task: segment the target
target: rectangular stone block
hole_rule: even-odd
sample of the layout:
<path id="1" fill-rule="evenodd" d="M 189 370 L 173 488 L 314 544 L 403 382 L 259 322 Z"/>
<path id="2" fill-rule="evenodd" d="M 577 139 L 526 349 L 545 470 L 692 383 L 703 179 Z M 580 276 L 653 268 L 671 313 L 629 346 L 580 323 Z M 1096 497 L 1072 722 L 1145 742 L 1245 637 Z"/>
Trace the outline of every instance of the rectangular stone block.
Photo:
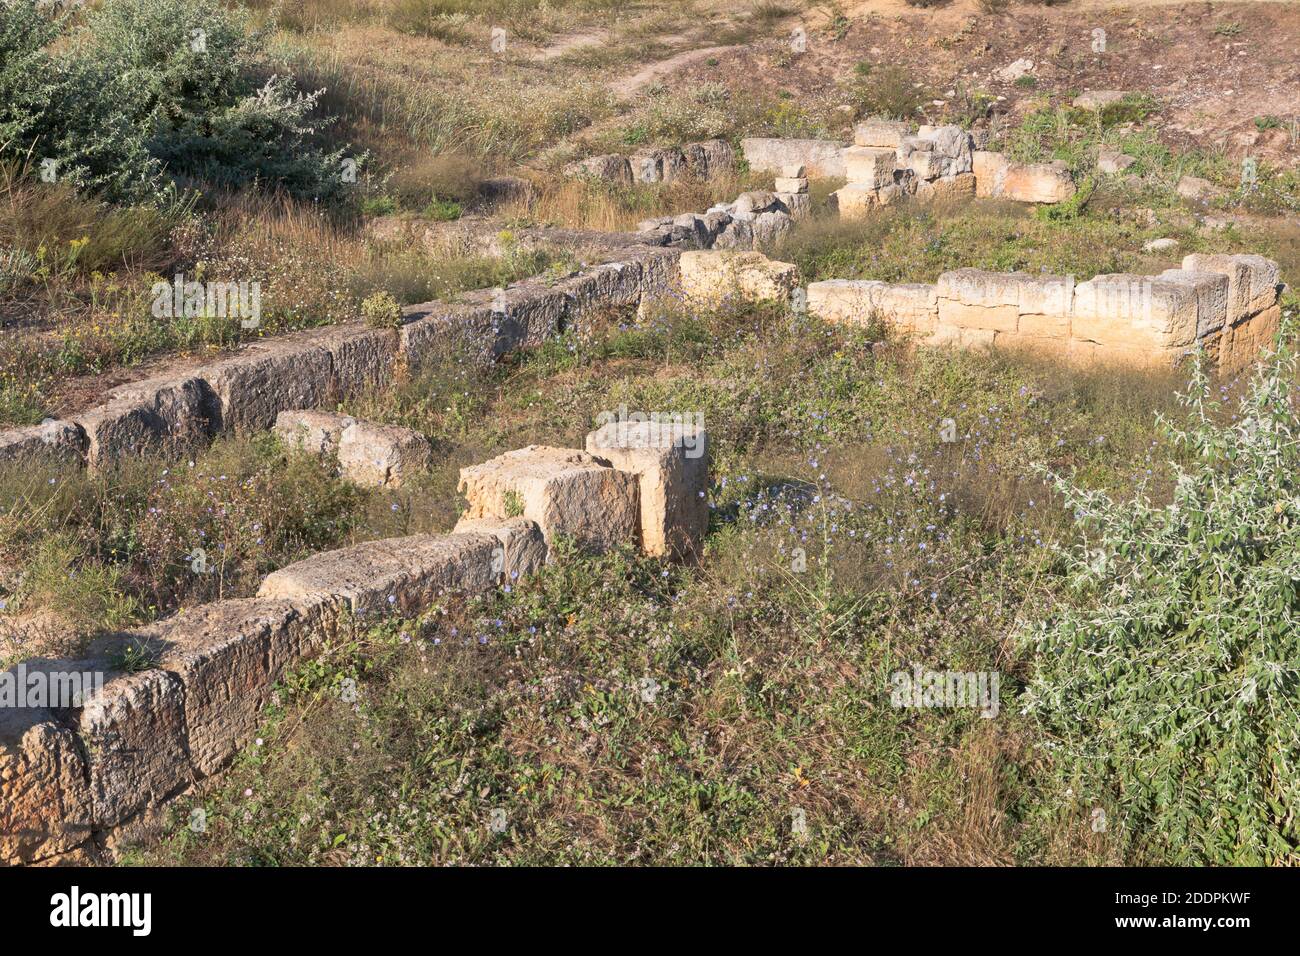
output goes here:
<path id="1" fill-rule="evenodd" d="M 808 180 L 804 178 L 775 177 L 773 190 L 777 193 L 803 194 L 808 192 L 809 186 Z"/>
<path id="2" fill-rule="evenodd" d="M 50 711 L 37 707 L 4 707 L 0 709 L 0 865 L 8 866 L 37 863 L 74 851 L 88 840 L 91 834 L 92 812 L 86 765 L 74 733 L 55 719 Z"/>
<path id="3" fill-rule="evenodd" d="M 373 329 L 361 327 L 342 327 L 321 331 L 316 336 L 316 342 L 331 356 L 331 386 L 337 394 L 346 395 L 383 385 L 392 379 L 394 364 L 398 357 L 400 336 L 396 329 Z"/>
<path id="4" fill-rule="evenodd" d="M 599 552 L 637 541 L 640 523 L 637 477 L 610 467 L 608 462 L 581 451 L 532 445 L 460 471 L 460 489 L 469 502 L 465 515 L 468 519 L 526 517 L 539 525 L 550 549 L 559 535 L 571 537 L 583 548 Z"/>
<path id="5" fill-rule="evenodd" d="M 849 147 L 844 150 L 844 161 L 847 177 L 850 183 L 861 185 L 873 189 L 877 189 L 893 184 L 897 160 L 896 151 L 891 148 Z"/>
<path id="6" fill-rule="evenodd" d="M 927 202 L 959 202 L 969 200 L 975 196 L 976 188 L 976 179 L 974 173 L 963 173 L 954 175 L 945 176 L 929 181 L 922 180 L 916 184 L 915 196 L 918 201 Z"/>
<path id="7" fill-rule="evenodd" d="M 419 613 L 444 594 L 481 594 L 494 586 L 493 555 L 498 540 L 487 534 L 454 534 L 450 535 L 420 535 L 366 542 L 334 551 L 321 553 L 267 575 L 258 591 L 258 598 L 283 599 L 300 604 L 341 608 L 361 617 L 389 612 Z"/>
<path id="8" fill-rule="evenodd" d="M 356 421 L 351 417 L 337 413 L 309 410 L 291 410 L 281 412 L 277 415 L 273 431 L 286 446 L 311 454 L 323 456 L 337 453 L 339 440 L 343 430 Z"/>
<path id="9" fill-rule="evenodd" d="M 83 453 L 86 440 L 81 428 L 72 422 L 50 419 L 40 424 L 7 429 L 0 432 L 0 465 L 17 464 L 36 467 L 53 468 L 79 465 L 84 462 Z"/>
<path id="10" fill-rule="evenodd" d="M 124 458 L 135 457 L 164 449 L 189 449 L 203 446 L 214 433 L 219 411 L 215 397 L 207 382 L 198 374 L 174 378 L 158 377 L 124 385 L 109 391 L 105 402 L 74 417 L 73 422 L 86 436 L 86 463 L 95 468 L 107 467 Z"/>
<path id="11" fill-rule="evenodd" d="M 1105 346 L 1145 350 L 1185 347 L 1195 341 L 1198 317 L 1197 297 L 1194 290 L 1183 284 L 1158 281 L 1149 276 L 1126 274 L 1107 274 L 1075 286 L 1075 307 L 1072 322 L 1072 339 L 1095 342 Z"/>
<path id="12" fill-rule="evenodd" d="M 508 588 L 521 579 L 533 574 L 546 562 L 548 551 L 544 537 L 539 526 L 531 520 L 521 517 L 501 519 L 495 518 L 470 518 L 462 517 L 457 523 L 454 530 L 456 534 L 490 534 L 498 540 L 493 552 L 493 570 L 500 582 Z"/>
<path id="13" fill-rule="evenodd" d="M 926 333 L 933 331 L 937 320 L 938 306 L 935 286 L 923 284 L 893 284 L 870 280 L 829 280 L 811 284 L 807 287 L 809 312 L 828 321 L 867 325 L 875 316 L 902 330 Z"/>
<path id="14" fill-rule="evenodd" d="M 432 446 L 426 437 L 408 428 L 354 420 L 343 429 L 339 436 L 337 448 L 340 472 L 347 479 L 367 487 L 396 487 L 428 467 L 432 457 Z"/>
<path id="15" fill-rule="evenodd" d="M 798 268 L 793 264 L 769 259 L 758 252 L 730 251 L 688 251 L 681 254 L 680 269 L 682 295 L 690 302 L 716 307 L 727 301 L 765 301 L 788 302 L 790 294 L 798 284 Z"/>
<path id="16" fill-rule="evenodd" d="M 981 198 L 1000 197 L 1003 193 L 1006 175 L 1010 167 L 1010 162 L 1002 153 L 975 149 L 972 154 L 972 162 L 976 188 L 976 196 Z"/>
<path id="17" fill-rule="evenodd" d="M 809 178 L 841 178 L 847 176 L 842 154 L 843 144 L 837 141 L 813 139 L 747 138 L 741 140 L 742 153 L 752 171 L 778 173 L 787 165 L 802 164 Z"/>
<path id="18" fill-rule="evenodd" d="M 260 342 L 246 347 L 240 354 L 213 364 L 201 371 L 219 400 L 221 430 L 243 434 L 270 429 L 280 411 L 318 407 L 331 393 L 332 358 L 325 348 L 301 337 Z"/>
<path id="19" fill-rule="evenodd" d="M 1259 359 L 1264 352 L 1274 347 L 1281 320 L 1281 305 L 1275 305 L 1224 330 L 1218 356 L 1218 370 L 1224 374 L 1237 374 L 1248 368 Z"/>
<path id="20" fill-rule="evenodd" d="M 1019 310 L 1013 305 L 974 305 L 941 297 L 938 301 L 938 325 L 966 329 L 1005 332 L 1014 332 L 1018 330 L 1019 320 Z"/>
<path id="21" fill-rule="evenodd" d="M 160 667 L 176 675 L 184 687 L 184 712 L 190 758 L 196 773 L 205 776 L 218 772 L 254 735 L 275 684 L 286 669 L 303 657 L 303 615 L 288 601 L 245 599 L 221 601 L 186 611 L 152 629 L 152 637 L 160 652 Z"/>
<path id="22" fill-rule="evenodd" d="M 102 688 L 88 698 L 80 714 L 79 731 L 86 751 L 95 828 L 116 827 L 149 808 L 157 807 L 189 787 L 196 779 L 188 761 L 183 685 L 176 675 L 157 669 L 133 673 L 110 674 Z"/>
<path id="23" fill-rule="evenodd" d="M 1229 291 L 1229 277 L 1215 272 L 1194 271 L 1171 269 L 1159 274 L 1157 280 L 1186 286 L 1193 294 L 1197 316 L 1196 335 L 1198 339 L 1222 328 L 1227 322 Z"/>
<path id="24" fill-rule="evenodd" d="M 635 475 L 639 484 L 639 515 L 642 547 L 647 554 L 694 561 L 700 557 L 708 521 L 707 493 L 709 468 L 707 431 L 699 424 L 667 422 L 612 421 L 586 435 L 587 452 L 610 461 L 614 468 Z"/>
<path id="25" fill-rule="evenodd" d="M 1277 262 L 1258 255 L 1190 254 L 1184 258 L 1182 265 L 1185 270 L 1219 273 L 1229 278 L 1228 303 L 1228 321 L 1233 323 L 1273 306 L 1277 302 L 1280 279 L 1280 271 Z"/>
<path id="26" fill-rule="evenodd" d="M 854 130 L 854 145 L 865 147 L 887 147 L 895 150 L 912 129 L 908 122 L 876 117 L 856 123 Z"/>

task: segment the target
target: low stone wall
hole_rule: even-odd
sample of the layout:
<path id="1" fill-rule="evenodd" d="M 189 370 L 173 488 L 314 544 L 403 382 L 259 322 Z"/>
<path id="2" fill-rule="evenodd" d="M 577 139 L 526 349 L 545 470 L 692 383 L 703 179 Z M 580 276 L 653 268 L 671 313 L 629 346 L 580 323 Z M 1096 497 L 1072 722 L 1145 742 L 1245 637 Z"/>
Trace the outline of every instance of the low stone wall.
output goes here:
<path id="1" fill-rule="evenodd" d="M 138 630 L 99 638 L 82 660 L 31 660 L 0 674 L 0 864 L 84 864 L 113 859 L 123 844 L 155 833 L 170 802 L 206 786 L 253 737 L 277 683 L 292 666 L 319 653 L 341 629 L 390 613 L 415 615 L 447 597 L 472 597 L 531 574 L 543 564 L 557 535 L 565 535 L 598 552 L 624 543 L 687 560 L 697 558 L 707 524 L 708 442 L 702 426 L 652 421 L 609 422 L 587 437 L 588 451 L 530 446 L 461 472 L 470 506 L 454 532 L 366 542 L 306 559 L 267 575 L 255 598 L 219 601 Z M 48 685 L 78 674 L 97 675 L 69 699 L 14 700 L 15 689 L 27 697 L 31 674 Z M 142 670 L 123 669 L 123 650 L 147 646 L 154 665 Z"/>
<path id="2" fill-rule="evenodd" d="M 827 320 L 863 324 L 878 318 L 929 343 L 1025 348 L 1062 357 L 1143 366 L 1172 365 L 1199 344 L 1220 372 L 1233 373 L 1252 363 L 1277 332 L 1280 320 L 1278 263 L 1256 255 L 1188 255 L 1180 268 L 1152 276 L 1121 274 L 1099 276 L 1077 284 L 1072 277 L 962 269 L 942 274 L 934 285 L 906 285 L 860 280 L 834 280 L 812 283 L 806 288 L 809 311 Z"/>
<path id="3" fill-rule="evenodd" d="M 272 428 L 280 412 L 321 407 L 335 396 L 387 382 L 399 364 L 417 369 L 434 348 L 451 335 L 468 336 L 481 360 L 490 361 L 518 347 L 535 346 L 591 311 L 615 307 L 638 307 L 644 299 L 664 296 L 678 286 L 677 250 L 628 240 L 618 259 L 551 283 L 530 279 L 500 292 L 488 290 L 464 296 L 459 304 L 433 302 L 405 308 L 402 327 L 383 331 L 350 324 L 298 332 L 249 344 L 232 356 L 172 374 L 164 373 L 113 389 L 99 405 L 61 420 L 0 431 L 0 462 L 49 467 L 80 461 L 95 468 L 161 448 L 185 449 L 204 445 L 218 434 L 255 432 Z"/>

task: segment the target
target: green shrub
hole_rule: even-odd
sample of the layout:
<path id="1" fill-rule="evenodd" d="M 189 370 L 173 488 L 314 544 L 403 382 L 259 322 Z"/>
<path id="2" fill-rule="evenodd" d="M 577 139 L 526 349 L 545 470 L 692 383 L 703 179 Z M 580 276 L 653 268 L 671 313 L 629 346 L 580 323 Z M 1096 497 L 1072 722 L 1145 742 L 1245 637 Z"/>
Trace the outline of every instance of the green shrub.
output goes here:
<path id="1" fill-rule="evenodd" d="M 326 153 L 312 144 L 324 123 L 311 118 L 321 92 L 299 93 L 290 77 L 277 74 L 262 80 L 262 40 L 249 30 L 247 12 L 228 9 L 214 0 L 109 0 L 88 16 L 84 28 L 68 32 L 66 19 L 50 19 L 30 0 L 0 6 L 0 154 L 52 162 L 58 179 L 116 201 L 156 200 L 165 194 L 166 175 L 231 188 L 257 184 L 280 186 L 301 197 L 327 198 L 342 189 L 341 152 Z"/>
<path id="2" fill-rule="evenodd" d="M 1161 422 L 1185 452 L 1188 465 L 1175 465 L 1172 502 L 1155 507 L 1140 488 L 1135 499 L 1121 502 L 1061 478 L 1055 482 L 1085 533 L 1085 543 L 1067 556 L 1078 601 L 1021 635 L 1036 654 L 1036 670 L 1025 700 L 1055 739 L 1049 744 L 1061 791 L 1116 811 L 1112 829 L 1129 847 L 1170 864 L 1254 864 L 1295 862 L 1300 835 L 1293 811 L 1300 796 L 1300 420 L 1289 399 L 1297 358 L 1288 349 L 1257 370 L 1235 419 L 1227 420 L 1205 374 L 1198 371 L 1184 400 L 1191 413 L 1187 428 Z"/>
<path id="3" fill-rule="evenodd" d="M 401 326 L 402 312 L 401 307 L 397 300 L 388 291 L 377 291 L 362 302 L 361 311 L 366 325 L 373 328 L 397 328 Z"/>

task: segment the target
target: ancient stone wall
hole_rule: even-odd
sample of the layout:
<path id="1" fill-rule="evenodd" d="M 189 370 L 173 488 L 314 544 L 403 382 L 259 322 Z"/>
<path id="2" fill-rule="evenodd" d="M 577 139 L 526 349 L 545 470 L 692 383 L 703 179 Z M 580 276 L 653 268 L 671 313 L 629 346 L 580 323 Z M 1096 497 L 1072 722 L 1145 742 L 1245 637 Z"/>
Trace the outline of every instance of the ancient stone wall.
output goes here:
<path id="1" fill-rule="evenodd" d="M 103 636 L 78 660 L 32 660 L 0 673 L 0 864 L 90 863 L 113 859 L 125 843 L 156 833 L 171 802 L 207 786 L 254 737 L 264 709 L 287 670 L 321 652 L 338 633 L 392 613 L 413 617 L 447 596 L 473 597 L 536 572 L 560 534 L 595 552 L 622 545 L 638 546 L 652 554 L 695 560 L 707 525 L 708 442 L 702 426 L 644 418 L 606 423 L 587 438 L 588 451 L 530 446 L 462 471 L 461 480 L 470 505 L 453 533 L 371 541 L 311 557 L 267 575 L 255 598 L 218 601 L 128 633 Z M 98 675 L 69 699 L 37 698 L 34 692 L 70 675 Z M 144 668 L 125 666 L 127 647 L 145 648 L 152 662 Z"/>

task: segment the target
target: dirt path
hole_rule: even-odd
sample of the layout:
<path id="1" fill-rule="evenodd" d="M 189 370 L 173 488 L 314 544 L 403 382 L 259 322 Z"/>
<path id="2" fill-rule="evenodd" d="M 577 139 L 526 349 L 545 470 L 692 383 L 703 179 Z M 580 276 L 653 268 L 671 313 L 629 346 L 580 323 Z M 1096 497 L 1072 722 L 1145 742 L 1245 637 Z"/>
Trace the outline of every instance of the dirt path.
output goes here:
<path id="1" fill-rule="evenodd" d="M 683 51 L 665 59 L 644 65 L 632 74 L 610 83 L 610 89 L 619 96 L 628 96 L 659 79 L 709 57 L 746 48 L 740 44 L 728 46 L 713 46 Z"/>

